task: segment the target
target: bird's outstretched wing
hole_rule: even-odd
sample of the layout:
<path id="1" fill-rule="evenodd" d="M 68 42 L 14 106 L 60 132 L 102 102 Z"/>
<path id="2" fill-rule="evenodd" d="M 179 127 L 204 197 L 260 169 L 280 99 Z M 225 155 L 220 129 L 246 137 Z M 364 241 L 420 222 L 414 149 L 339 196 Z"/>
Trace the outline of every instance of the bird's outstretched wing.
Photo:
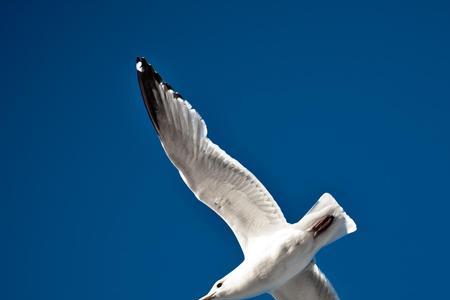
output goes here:
<path id="1" fill-rule="evenodd" d="M 304 270 L 286 283 L 281 287 L 271 292 L 273 297 L 278 300 L 340 300 L 331 284 L 315 263 L 313 260 Z"/>
<path id="2" fill-rule="evenodd" d="M 144 58 L 138 58 L 136 66 L 139 83 L 146 108 L 166 153 L 171 161 L 179 171 L 182 178 L 199 200 L 203 202 L 221 216 L 234 232 L 243 250 L 244 254 L 250 251 L 252 240 L 276 230 L 286 225 L 286 221 L 279 207 L 267 190 L 254 175 L 210 140 L 207 136 L 207 129 L 205 123 L 198 113 L 168 84 L 162 81 L 160 76 Z"/>

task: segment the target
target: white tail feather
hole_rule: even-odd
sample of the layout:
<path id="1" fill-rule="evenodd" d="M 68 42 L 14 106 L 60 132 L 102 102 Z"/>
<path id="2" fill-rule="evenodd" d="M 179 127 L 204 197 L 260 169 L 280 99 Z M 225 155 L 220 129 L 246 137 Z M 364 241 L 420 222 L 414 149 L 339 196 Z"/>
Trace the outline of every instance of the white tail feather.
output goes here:
<path id="1" fill-rule="evenodd" d="M 307 213 L 295 226 L 297 226 L 303 230 L 309 230 L 322 219 L 328 216 L 333 216 L 334 218 L 330 226 L 318 236 L 318 239 L 323 246 L 333 242 L 340 238 L 357 230 L 357 226 L 350 216 L 347 215 L 343 209 L 333 197 L 328 193 L 324 193 L 312 208 Z"/>

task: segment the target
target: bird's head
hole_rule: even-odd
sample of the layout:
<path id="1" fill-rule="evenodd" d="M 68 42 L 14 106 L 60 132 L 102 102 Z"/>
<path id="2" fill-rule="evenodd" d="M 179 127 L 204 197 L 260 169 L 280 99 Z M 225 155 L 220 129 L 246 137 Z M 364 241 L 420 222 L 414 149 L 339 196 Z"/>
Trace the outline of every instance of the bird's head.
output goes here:
<path id="1" fill-rule="evenodd" d="M 235 290 L 229 280 L 228 281 L 226 277 L 217 281 L 212 287 L 208 294 L 201 298 L 200 300 L 216 300 L 235 299 L 233 298 L 234 290 Z"/>

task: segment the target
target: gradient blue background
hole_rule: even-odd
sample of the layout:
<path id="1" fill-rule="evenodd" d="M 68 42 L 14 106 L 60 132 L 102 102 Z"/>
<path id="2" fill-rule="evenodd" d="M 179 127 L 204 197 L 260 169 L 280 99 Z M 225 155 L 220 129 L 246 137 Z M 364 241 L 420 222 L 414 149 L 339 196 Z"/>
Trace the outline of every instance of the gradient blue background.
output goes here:
<path id="1" fill-rule="evenodd" d="M 0 105 L 1 159 L 0 220 L 0 299 L 196 299 L 208 291 L 212 283 L 236 266 L 242 258 L 238 244 L 224 223 L 193 197 L 163 153 L 144 108 L 135 76 L 135 56 L 146 55 L 164 77 L 196 107 L 207 121 L 211 138 L 256 174 L 276 198 L 289 221 L 295 222 L 309 209 L 323 192 L 331 192 L 358 223 L 359 231 L 322 250 L 317 260 L 343 299 L 429 299 L 445 297 L 448 282 L 450 151 L 450 9 L 448 1 L 307 1 L 301 3 L 280 1 L 218 4 L 213 2 L 103 1 L 3 1 L 0 8 L 1 40 Z"/>

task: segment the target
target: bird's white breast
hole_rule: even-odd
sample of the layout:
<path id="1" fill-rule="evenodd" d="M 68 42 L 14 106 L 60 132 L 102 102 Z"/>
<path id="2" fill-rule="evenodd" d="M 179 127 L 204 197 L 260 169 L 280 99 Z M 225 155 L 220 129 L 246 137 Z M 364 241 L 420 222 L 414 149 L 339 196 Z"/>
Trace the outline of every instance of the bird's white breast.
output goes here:
<path id="1" fill-rule="evenodd" d="M 266 239 L 266 243 L 261 241 L 260 246 L 254 250 L 252 254 L 243 264 L 242 272 L 243 278 L 248 278 L 249 282 L 246 285 L 249 291 L 251 290 L 253 294 L 258 294 L 269 291 L 282 285 L 306 267 L 313 257 L 315 252 L 314 245 L 314 241 L 312 235 L 306 232 L 291 228 L 287 228 Z"/>

